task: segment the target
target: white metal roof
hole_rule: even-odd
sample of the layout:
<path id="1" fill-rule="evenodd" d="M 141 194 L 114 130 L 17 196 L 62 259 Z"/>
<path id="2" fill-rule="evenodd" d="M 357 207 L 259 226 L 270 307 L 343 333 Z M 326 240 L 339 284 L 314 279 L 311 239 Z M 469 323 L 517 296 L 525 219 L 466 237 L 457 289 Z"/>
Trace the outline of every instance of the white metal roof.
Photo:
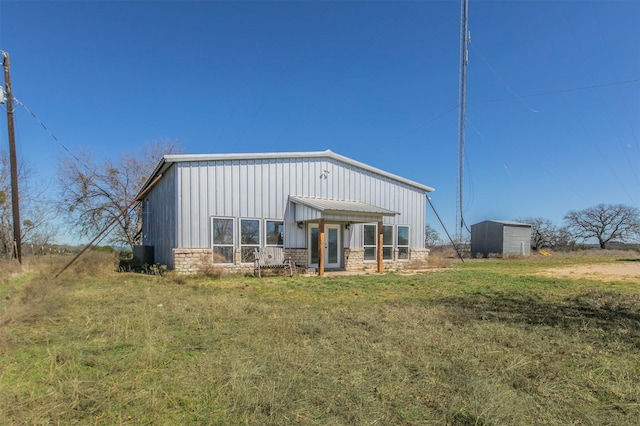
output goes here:
<path id="1" fill-rule="evenodd" d="M 531 227 L 531 225 L 515 221 L 501 220 L 487 220 L 483 222 L 492 222 L 502 224 L 502 225 L 513 226 L 527 227 Z"/>

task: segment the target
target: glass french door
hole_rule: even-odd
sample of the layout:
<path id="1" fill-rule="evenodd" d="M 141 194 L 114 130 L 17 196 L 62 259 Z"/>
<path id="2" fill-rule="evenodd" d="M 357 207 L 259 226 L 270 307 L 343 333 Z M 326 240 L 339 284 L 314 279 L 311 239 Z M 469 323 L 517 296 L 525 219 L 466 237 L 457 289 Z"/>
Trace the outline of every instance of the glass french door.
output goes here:
<path id="1" fill-rule="evenodd" d="M 340 250 L 340 225 L 325 225 L 325 250 L 324 267 L 330 269 L 339 268 L 341 263 Z M 319 249 L 318 245 L 319 237 L 318 225 L 311 225 L 309 228 L 309 264 L 312 266 L 319 266 Z"/>

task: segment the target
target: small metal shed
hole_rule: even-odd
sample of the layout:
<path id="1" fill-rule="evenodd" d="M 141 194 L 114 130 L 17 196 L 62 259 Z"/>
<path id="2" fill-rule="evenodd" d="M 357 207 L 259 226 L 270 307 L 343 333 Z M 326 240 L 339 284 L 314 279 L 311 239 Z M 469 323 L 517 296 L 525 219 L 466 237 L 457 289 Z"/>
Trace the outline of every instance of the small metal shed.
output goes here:
<path id="1" fill-rule="evenodd" d="M 502 256 L 530 256 L 530 249 L 532 225 L 513 221 L 487 220 L 471 226 L 471 252 L 474 257 L 481 255 L 486 257 L 492 254 L 498 254 Z"/>

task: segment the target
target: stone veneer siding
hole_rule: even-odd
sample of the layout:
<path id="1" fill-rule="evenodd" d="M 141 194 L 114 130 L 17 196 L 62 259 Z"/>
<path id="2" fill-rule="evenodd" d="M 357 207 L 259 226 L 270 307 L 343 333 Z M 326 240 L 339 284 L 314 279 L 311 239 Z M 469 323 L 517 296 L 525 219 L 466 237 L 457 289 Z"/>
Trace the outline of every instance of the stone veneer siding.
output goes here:
<path id="1" fill-rule="evenodd" d="M 364 249 L 360 248 L 344 248 L 343 252 L 344 252 L 343 260 L 344 264 L 344 268 L 346 271 L 361 270 L 364 268 L 368 268 L 368 264 L 364 264 Z M 373 264 L 373 269 L 377 265 Z"/>
<path id="2" fill-rule="evenodd" d="M 232 265 L 228 264 L 214 264 L 212 261 L 212 250 L 209 248 L 178 248 L 173 249 L 174 261 L 174 270 L 181 274 L 194 274 L 204 272 L 208 269 L 213 268 L 221 268 L 226 273 L 253 273 L 253 263 L 240 263 L 241 257 L 240 250 L 235 248 L 234 255 L 236 263 Z"/>
<path id="3" fill-rule="evenodd" d="M 284 251 L 285 260 L 289 256 L 295 265 L 303 268 L 307 268 L 308 264 L 308 250 L 305 248 L 285 248 Z"/>
<path id="4" fill-rule="evenodd" d="M 428 261 L 428 257 L 430 253 L 430 249 L 426 248 L 411 248 L 410 251 L 410 258 L 409 262 L 413 261 L 414 262 L 424 262 L 425 267 Z M 401 263 L 405 263 L 406 264 L 408 262 L 399 262 Z"/>
<path id="5" fill-rule="evenodd" d="M 383 260 L 383 269 L 408 269 L 413 268 L 417 265 L 415 264 L 424 262 L 425 266 L 427 261 L 428 261 L 429 249 L 423 248 L 410 248 L 410 258 L 406 260 L 398 260 L 398 250 L 394 249 L 394 260 Z M 364 249 L 360 248 L 344 248 L 344 268 L 346 271 L 361 270 L 377 270 L 377 261 L 364 261 Z"/>
<path id="6" fill-rule="evenodd" d="M 253 273 L 253 264 L 240 264 L 240 250 L 236 249 L 234 253 L 236 263 L 234 265 L 212 264 L 212 249 L 203 248 L 178 248 L 173 250 L 175 271 L 181 274 L 194 274 L 203 272 L 210 268 L 220 268 L 227 273 Z M 364 248 L 345 248 L 343 260 L 344 264 L 344 270 L 348 271 L 359 270 L 375 270 L 377 266 L 376 262 L 364 262 Z M 402 269 L 414 267 L 416 262 L 427 262 L 430 249 L 422 248 L 410 248 L 410 260 L 383 261 L 383 269 Z M 308 250 L 304 248 L 284 249 L 285 257 L 290 257 L 297 266 L 304 268 L 308 268 Z M 397 259 L 397 249 L 393 257 Z"/>

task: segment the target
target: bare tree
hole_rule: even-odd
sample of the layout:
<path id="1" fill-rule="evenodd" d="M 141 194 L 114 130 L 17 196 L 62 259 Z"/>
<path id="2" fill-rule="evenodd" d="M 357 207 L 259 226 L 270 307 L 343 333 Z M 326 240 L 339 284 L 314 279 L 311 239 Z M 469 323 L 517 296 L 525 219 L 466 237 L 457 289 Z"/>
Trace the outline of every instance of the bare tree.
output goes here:
<path id="1" fill-rule="evenodd" d="M 37 205 L 33 206 L 28 210 L 29 218 L 23 220 L 21 228 L 22 232 L 21 239 L 23 245 L 29 245 L 42 246 L 51 244 L 57 232 L 58 228 L 53 222 L 51 215 L 52 207 L 50 209 L 52 202 L 48 201 L 45 205 Z"/>
<path id="2" fill-rule="evenodd" d="M 6 151 L 0 151 L 0 253 L 9 256 L 13 251 L 13 230 L 10 201 L 11 195 L 10 191 L 9 174 L 10 174 L 8 157 Z"/>
<path id="3" fill-rule="evenodd" d="M 425 247 L 431 247 L 443 245 L 443 241 L 436 230 L 427 223 L 425 226 Z"/>
<path id="4" fill-rule="evenodd" d="M 137 153 L 123 152 L 116 161 L 105 159 L 100 162 L 94 162 L 90 154 L 82 153 L 73 158 L 62 158 L 58 164 L 58 180 L 62 190 L 62 196 L 57 208 L 65 214 L 65 222 L 81 236 L 88 237 L 99 233 L 111 222 L 117 218 L 115 231 L 108 238 L 111 243 L 133 246 L 140 242 L 140 208 L 128 209 L 143 184 L 159 160 L 163 155 L 179 152 L 179 144 L 175 142 L 160 141 L 148 146 L 142 147 Z"/>
<path id="5" fill-rule="evenodd" d="M 522 219 L 515 220 L 522 223 L 530 224 L 532 226 L 531 245 L 531 249 L 538 250 L 545 248 L 555 248 L 559 241 L 560 237 L 560 230 L 551 220 L 540 217 L 530 217 Z"/>
<path id="6" fill-rule="evenodd" d="M 46 191 L 39 189 L 37 184 L 33 180 L 33 171 L 22 161 L 18 165 L 18 175 L 20 191 L 20 209 L 23 220 L 21 224 L 21 240 L 23 244 L 32 244 L 36 240 L 50 240 L 55 234 L 55 229 L 52 225 L 50 202 L 45 196 Z M 13 217 L 11 198 L 10 168 L 9 157 L 7 151 L 0 150 L 0 254 L 9 258 L 14 254 Z"/>
<path id="7" fill-rule="evenodd" d="M 561 251 L 572 251 L 577 249 L 577 244 L 575 238 L 571 235 L 566 226 L 557 229 L 557 238 L 554 246 L 554 250 Z"/>
<path id="8" fill-rule="evenodd" d="M 578 211 L 569 211 L 564 217 L 567 227 L 568 232 L 576 238 L 585 239 L 593 238 L 597 239 L 601 249 L 605 249 L 609 243 L 615 241 L 622 242 L 626 242 L 640 236 L 640 211 L 638 208 L 619 204 L 611 205 L 599 204 L 599 205 Z"/>

